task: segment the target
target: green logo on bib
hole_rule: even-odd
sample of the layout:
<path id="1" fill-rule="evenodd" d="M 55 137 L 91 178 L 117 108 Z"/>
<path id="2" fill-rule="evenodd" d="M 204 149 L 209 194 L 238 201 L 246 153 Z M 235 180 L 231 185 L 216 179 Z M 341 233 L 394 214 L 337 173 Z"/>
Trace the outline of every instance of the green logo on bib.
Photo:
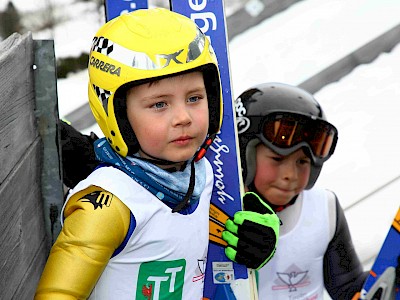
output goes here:
<path id="1" fill-rule="evenodd" d="M 172 299 L 177 300 L 182 299 L 182 295 L 186 262 L 183 258 L 179 260 L 171 261 L 158 261 L 145 263 L 141 264 L 139 272 L 136 294 L 136 300 L 155 300 Z"/>

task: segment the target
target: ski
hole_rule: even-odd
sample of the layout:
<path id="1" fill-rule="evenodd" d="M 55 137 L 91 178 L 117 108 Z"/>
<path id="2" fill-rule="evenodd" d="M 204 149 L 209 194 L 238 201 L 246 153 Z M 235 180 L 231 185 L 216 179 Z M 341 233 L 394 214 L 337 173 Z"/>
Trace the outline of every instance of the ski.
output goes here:
<path id="1" fill-rule="evenodd" d="M 256 289 L 254 271 L 231 261 L 226 257 L 224 251 L 226 244 L 221 235 L 226 219 L 233 215 L 236 211 L 241 210 L 241 192 L 240 187 L 242 187 L 239 152 L 235 116 L 231 88 L 226 23 L 223 0 L 203 1 L 181 0 L 170 0 L 172 10 L 188 17 L 195 21 L 198 26 L 210 39 L 217 57 L 220 71 L 224 106 L 222 127 L 216 138 L 207 151 L 206 156 L 212 165 L 214 172 L 214 186 L 210 209 L 210 222 L 209 247 L 206 266 L 204 299 L 231 300 L 253 300 L 258 299 Z"/>
<path id="2" fill-rule="evenodd" d="M 242 185 L 236 125 L 231 85 L 225 13 L 223 0 L 204 1 L 200 2 L 189 0 L 170 0 L 170 9 L 176 12 L 191 18 L 210 39 L 217 57 L 220 71 L 224 106 L 222 127 L 216 138 L 209 148 L 206 155 L 213 167 L 215 180 L 210 208 L 210 220 L 209 247 L 204 277 L 204 289 L 203 300 L 258 300 L 255 275 L 255 271 L 248 269 L 244 266 L 230 261 L 225 255 L 224 251 L 226 243 L 221 237 L 226 220 L 242 207 L 242 193 L 241 189 Z M 147 0 L 105 0 L 106 21 L 108 21 L 124 13 L 138 9 L 148 7 Z"/>
<path id="3" fill-rule="evenodd" d="M 396 267 L 400 263 L 399 259 L 400 255 L 400 207 L 395 216 L 388 233 L 381 248 L 365 282 L 359 298 L 361 300 L 400 300 L 400 286 L 396 284 Z"/>
<path id="4" fill-rule="evenodd" d="M 105 0 L 104 4 L 105 8 L 106 21 L 108 21 L 122 14 L 139 9 L 143 9 L 148 8 L 148 0 Z"/>

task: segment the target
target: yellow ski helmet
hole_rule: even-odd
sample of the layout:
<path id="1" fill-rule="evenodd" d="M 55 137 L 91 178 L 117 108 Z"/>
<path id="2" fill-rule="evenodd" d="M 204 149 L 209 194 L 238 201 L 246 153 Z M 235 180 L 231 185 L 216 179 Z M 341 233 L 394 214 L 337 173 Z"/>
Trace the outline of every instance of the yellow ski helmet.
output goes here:
<path id="1" fill-rule="evenodd" d="M 122 156 L 132 155 L 139 150 L 139 144 L 127 118 L 126 109 L 126 91 L 129 87 L 165 77 L 190 71 L 199 70 L 203 72 L 209 107 L 209 137 L 213 138 L 220 128 L 222 121 L 222 99 L 220 79 L 217 60 L 209 40 L 200 30 L 192 20 L 180 14 L 161 8 L 139 10 L 119 16 L 103 25 L 94 37 L 89 58 L 89 84 L 88 89 L 90 106 L 93 114 L 103 133 L 115 151 Z"/>

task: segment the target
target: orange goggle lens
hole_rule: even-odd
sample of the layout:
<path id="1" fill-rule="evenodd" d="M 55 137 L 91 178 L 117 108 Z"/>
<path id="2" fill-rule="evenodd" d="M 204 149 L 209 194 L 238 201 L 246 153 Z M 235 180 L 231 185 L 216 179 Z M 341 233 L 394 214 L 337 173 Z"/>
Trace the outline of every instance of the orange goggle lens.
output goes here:
<path id="1" fill-rule="evenodd" d="M 320 119 L 313 119 L 307 116 L 293 113 L 273 113 L 266 116 L 264 120 L 262 133 L 264 138 L 272 144 L 283 149 L 291 148 L 301 143 L 307 143 L 314 156 L 320 159 L 328 158 L 332 154 L 336 144 L 338 132 L 336 128 L 330 123 Z"/>

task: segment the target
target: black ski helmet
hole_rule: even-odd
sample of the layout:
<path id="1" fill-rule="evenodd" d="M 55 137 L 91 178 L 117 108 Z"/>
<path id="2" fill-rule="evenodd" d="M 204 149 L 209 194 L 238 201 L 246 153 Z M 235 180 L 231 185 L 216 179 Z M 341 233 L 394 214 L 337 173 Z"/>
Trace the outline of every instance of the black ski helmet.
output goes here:
<path id="1" fill-rule="evenodd" d="M 323 164 L 334 152 L 338 138 L 337 129 L 327 121 L 321 106 L 310 93 L 298 87 L 280 83 L 263 83 L 255 86 L 243 92 L 235 101 L 236 116 L 239 139 L 240 153 L 242 160 L 242 174 L 245 185 L 249 186 L 254 180 L 256 163 L 256 146 L 260 143 L 264 144 L 275 152 L 281 155 L 288 155 L 299 149 L 303 148 L 311 159 L 311 168 L 310 177 L 306 189 L 313 187 L 321 171 Z M 288 137 L 283 134 L 273 141 L 267 139 L 265 135 L 272 131 L 265 126 L 270 118 L 274 122 L 288 118 L 293 118 L 293 127 L 288 126 L 293 130 L 299 129 L 300 133 L 296 132 L 297 141 L 280 147 L 283 142 L 287 143 Z M 318 140 L 318 146 L 314 141 Z"/>

